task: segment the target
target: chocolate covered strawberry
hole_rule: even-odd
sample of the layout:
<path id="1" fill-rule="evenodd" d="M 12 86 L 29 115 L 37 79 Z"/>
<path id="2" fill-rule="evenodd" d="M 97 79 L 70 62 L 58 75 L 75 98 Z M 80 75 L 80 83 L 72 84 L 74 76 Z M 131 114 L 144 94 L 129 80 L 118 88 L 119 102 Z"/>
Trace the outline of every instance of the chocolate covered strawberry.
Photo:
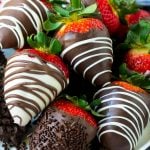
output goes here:
<path id="1" fill-rule="evenodd" d="M 90 109 L 90 107 L 87 102 L 80 99 L 76 99 L 76 97 L 72 97 L 70 102 L 67 98 L 62 98 L 60 97 L 54 102 L 50 105 L 48 107 L 41 116 L 38 121 L 36 127 L 29 140 L 29 143 L 30 149 L 50 149 L 71 150 L 88 150 L 91 142 L 94 138 L 96 136 L 97 124 L 97 123 L 94 117 L 91 113 L 86 111 L 85 107 Z M 75 102 L 74 103 L 74 98 L 75 98 Z"/>
<path id="2" fill-rule="evenodd" d="M 1 7 L 0 14 L 0 49 L 5 48 L 23 48 L 26 43 L 26 37 L 32 34 L 36 34 L 38 32 L 43 30 L 43 23 L 47 18 L 48 7 L 47 3 L 46 5 L 39 0 L 33 0 L 35 1 L 27 0 L 7 0 L 9 1 L 4 1 Z"/>
<path id="3" fill-rule="evenodd" d="M 40 32 L 33 37 L 34 41 L 33 42 L 32 38 L 28 40 L 30 44 L 35 46 L 37 48 L 31 49 L 24 49 L 20 51 L 16 51 L 16 52 L 8 61 L 5 69 L 4 86 L 4 94 L 5 100 L 11 115 L 15 123 L 21 126 L 24 126 L 28 124 L 32 118 L 39 114 L 48 104 L 54 100 L 56 96 L 60 94 L 66 87 L 69 81 L 68 70 L 66 66 L 63 62 L 61 58 L 53 53 L 60 50 L 60 44 L 58 41 L 45 36 L 46 35 Z"/>
<path id="4" fill-rule="evenodd" d="M 103 118 L 99 120 L 99 124 L 97 134 L 100 143 L 100 147 L 101 145 L 106 149 L 111 149 L 120 150 L 120 148 L 123 150 L 131 150 L 135 148 L 140 137 L 142 136 L 143 132 L 149 121 L 150 113 L 150 97 L 149 93 L 138 87 L 123 81 L 115 81 L 97 91 L 94 96 L 95 98 L 99 98 L 101 102 L 101 104 L 96 107 L 95 106 L 95 111 L 98 112 L 104 116 Z"/>
<path id="5" fill-rule="evenodd" d="M 109 36 L 108 30 L 107 29 L 103 23 L 98 19 L 96 19 L 92 17 L 88 17 L 91 13 L 95 13 L 96 8 L 96 4 L 94 4 L 84 9 L 79 5 L 76 6 L 76 0 L 72 2 L 72 11 L 67 10 L 67 9 L 62 11 L 62 8 L 57 9 L 59 13 L 58 15 L 52 16 L 45 22 L 45 27 L 48 31 L 54 28 L 60 27 L 55 37 L 62 43 L 63 49 L 61 56 L 65 62 L 69 64 L 73 70 L 81 75 L 91 83 L 96 86 L 100 86 L 111 80 L 111 68 L 113 60 L 112 55 L 113 52 L 112 47 L 112 42 Z M 52 19 L 56 17 L 56 20 Z M 61 17 L 64 16 L 65 14 L 65 17 Z M 58 23 L 57 21 L 58 18 Z"/>

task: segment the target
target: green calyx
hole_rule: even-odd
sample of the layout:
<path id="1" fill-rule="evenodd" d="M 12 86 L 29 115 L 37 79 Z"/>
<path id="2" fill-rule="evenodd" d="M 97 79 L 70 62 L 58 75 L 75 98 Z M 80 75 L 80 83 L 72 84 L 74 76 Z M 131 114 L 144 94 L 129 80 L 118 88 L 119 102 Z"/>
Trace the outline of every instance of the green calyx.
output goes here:
<path id="1" fill-rule="evenodd" d="M 138 9 L 138 7 L 135 0 L 110 0 L 110 2 L 115 10 L 116 10 L 119 16 L 121 21 L 124 21 L 124 16 L 128 14 L 136 12 Z"/>
<path id="2" fill-rule="evenodd" d="M 132 26 L 131 27 L 127 34 L 127 37 L 125 41 L 125 44 L 128 45 L 129 48 L 150 48 L 150 21 L 148 20 L 140 20 L 138 23 Z"/>
<path id="3" fill-rule="evenodd" d="M 54 13 L 49 12 L 48 14 L 48 18 L 44 23 L 44 28 L 47 32 L 55 30 L 59 28 L 64 24 L 77 20 L 84 17 L 89 17 L 97 14 L 96 9 L 97 11 L 97 5 L 96 3 L 86 7 L 81 3 L 81 0 L 71 0 L 70 4 L 66 5 L 65 9 L 62 5 L 53 4 L 53 9 Z"/>
<path id="4" fill-rule="evenodd" d="M 75 105 L 81 108 L 82 108 L 87 111 L 91 112 L 94 116 L 99 117 L 104 117 L 102 116 L 104 115 L 100 114 L 94 110 L 95 107 L 100 105 L 101 104 L 101 100 L 100 99 L 96 99 L 94 100 L 89 104 L 87 100 L 86 101 L 86 96 L 83 95 L 83 97 L 79 98 L 76 96 L 72 96 L 74 97 L 67 95 L 65 96 L 67 100 L 69 100 Z"/>
<path id="5" fill-rule="evenodd" d="M 43 32 L 39 32 L 35 35 L 31 35 L 30 37 L 27 37 L 27 41 L 30 47 L 35 48 L 35 49 L 40 51 L 43 52 L 50 54 L 59 54 L 61 51 L 61 47 L 62 47 L 60 43 L 57 39 L 53 38 L 52 38 L 48 36 Z"/>
<path id="6" fill-rule="evenodd" d="M 147 77 L 142 74 L 138 73 L 139 72 L 131 71 L 131 70 L 127 68 L 126 64 L 125 63 L 121 65 L 119 69 L 119 73 L 120 77 L 123 81 L 127 81 L 127 82 L 137 86 L 149 92 L 150 92 L 150 77 Z"/>

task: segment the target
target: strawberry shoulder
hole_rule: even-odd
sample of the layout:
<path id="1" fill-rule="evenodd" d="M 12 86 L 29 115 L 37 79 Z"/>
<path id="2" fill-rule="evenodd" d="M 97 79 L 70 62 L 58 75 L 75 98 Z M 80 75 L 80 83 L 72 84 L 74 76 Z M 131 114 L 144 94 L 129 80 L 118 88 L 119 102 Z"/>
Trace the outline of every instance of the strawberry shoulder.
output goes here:
<path id="1" fill-rule="evenodd" d="M 62 70 L 64 74 L 68 79 L 69 75 L 69 71 L 67 66 L 59 56 L 55 54 L 50 54 L 34 49 L 27 49 L 23 51 L 26 51 L 32 55 L 33 54 L 43 59 L 44 61 L 49 62 L 55 64 L 58 68 Z"/>
<path id="2" fill-rule="evenodd" d="M 77 106 L 71 102 L 67 100 L 63 99 L 55 101 L 52 105 L 53 106 L 62 111 L 70 115 L 75 117 L 79 117 L 85 120 L 92 126 L 97 127 L 97 123 L 94 117 L 88 112 L 81 108 Z"/>

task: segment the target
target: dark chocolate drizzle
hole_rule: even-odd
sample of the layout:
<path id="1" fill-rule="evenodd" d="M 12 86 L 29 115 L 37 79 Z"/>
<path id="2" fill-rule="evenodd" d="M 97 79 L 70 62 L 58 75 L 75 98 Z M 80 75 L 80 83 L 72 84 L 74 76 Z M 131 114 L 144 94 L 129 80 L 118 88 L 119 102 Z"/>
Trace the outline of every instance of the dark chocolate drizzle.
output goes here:
<path id="1" fill-rule="evenodd" d="M 68 82 L 65 76 L 61 70 L 56 66 L 53 64 L 49 62 L 46 63 L 45 61 L 41 59 L 37 56 L 36 55 L 31 57 L 30 56 L 27 52 L 16 52 L 8 61 L 7 65 L 5 69 L 4 88 L 4 94 L 6 103 L 12 116 L 15 121 L 16 116 L 17 118 L 22 118 L 20 121 L 19 125 L 25 125 L 22 119 L 26 119 L 20 114 L 17 116 L 17 114 L 12 114 L 15 112 L 13 112 L 16 106 L 17 107 L 23 110 L 30 118 L 30 119 L 36 115 L 40 112 L 52 101 L 53 101 L 56 96 L 67 86 Z M 54 82 L 55 81 L 59 84 L 60 88 L 55 85 L 49 81 L 45 81 L 44 76 L 48 77 L 49 78 L 54 78 Z M 16 80 L 16 84 L 10 85 Z M 20 55 L 22 55 L 22 59 L 20 59 Z M 41 102 L 43 105 L 42 107 L 40 104 Z M 36 62 L 34 62 L 34 59 L 36 59 Z M 11 69 L 15 69 L 12 72 Z M 25 60 L 24 58 L 25 56 L 26 58 Z M 27 60 L 28 57 L 29 60 Z M 36 77 L 39 76 L 39 78 Z M 45 98 L 43 96 L 44 94 Z M 12 110 L 13 113 L 11 113 Z M 17 93 L 15 92 L 18 91 Z M 30 93 L 30 98 L 29 96 Z M 26 124 L 28 123 L 27 121 Z"/>

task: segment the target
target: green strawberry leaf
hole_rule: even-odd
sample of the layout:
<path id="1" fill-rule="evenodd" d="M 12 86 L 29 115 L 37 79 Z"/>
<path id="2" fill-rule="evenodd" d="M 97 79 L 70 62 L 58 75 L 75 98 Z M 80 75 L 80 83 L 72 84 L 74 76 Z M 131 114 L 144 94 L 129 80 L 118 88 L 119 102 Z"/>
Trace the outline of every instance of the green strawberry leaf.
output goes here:
<path id="1" fill-rule="evenodd" d="M 94 99 L 90 104 L 91 108 L 95 108 L 95 107 L 100 105 L 101 104 L 101 100 L 99 99 Z"/>
<path id="2" fill-rule="evenodd" d="M 66 95 L 65 94 L 66 99 L 70 100 L 72 103 L 81 108 L 82 108 L 87 111 L 91 112 L 94 116 L 99 117 L 103 117 L 103 115 L 99 113 L 94 110 L 95 106 L 97 106 L 101 103 L 100 99 L 96 99 L 91 102 L 91 103 L 90 105 L 86 99 L 86 96 L 85 95 L 80 98 L 79 98 L 76 96 L 70 97 L 72 96 Z"/>
<path id="3" fill-rule="evenodd" d="M 71 6 L 74 10 L 75 9 L 81 8 L 81 0 L 70 0 Z"/>
<path id="4" fill-rule="evenodd" d="M 53 23 L 49 20 L 46 20 L 43 25 L 44 30 L 48 32 L 51 31 L 55 30 L 61 27 L 62 23 L 63 22 L 57 22 Z"/>
<path id="5" fill-rule="evenodd" d="M 57 5 L 54 5 L 53 8 L 57 14 L 63 17 L 68 17 L 69 15 L 69 11 L 68 10 L 61 7 Z"/>
<path id="6" fill-rule="evenodd" d="M 85 15 L 95 13 L 97 8 L 97 4 L 95 3 L 91 5 L 82 10 L 79 14 L 79 15 L 83 15 L 81 16 Z"/>
<path id="7" fill-rule="evenodd" d="M 129 45 L 130 48 L 144 48 L 146 47 L 150 48 L 149 46 L 150 40 L 150 21 L 146 20 L 140 20 L 139 22 L 131 27 L 127 34 L 127 37 L 125 41 L 126 44 Z"/>
<path id="8" fill-rule="evenodd" d="M 27 37 L 27 42 L 30 46 L 30 47 L 34 48 L 38 46 L 37 45 L 36 41 L 33 40 L 33 35 L 29 35 L 31 36 Z"/>
<path id="9" fill-rule="evenodd" d="M 125 63 L 121 65 L 119 69 L 120 78 L 124 81 L 126 81 L 134 85 L 138 86 L 147 91 L 150 92 L 150 78 L 146 76 L 144 76 L 144 75 L 134 71 L 131 71 L 131 70 L 127 68 L 126 64 Z"/>
<path id="10" fill-rule="evenodd" d="M 59 54 L 61 52 L 62 46 L 60 42 L 56 39 L 51 39 L 51 40 L 50 44 L 49 49 L 51 52 L 51 53 L 55 54 Z"/>
<path id="11" fill-rule="evenodd" d="M 27 37 L 27 41 L 30 46 L 31 47 L 46 53 L 55 54 L 56 54 L 60 53 L 61 49 L 61 45 L 59 41 L 57 39 L 53 38 L 52 38 L 48 36 L 43 32 L 39 32 L 35 35 L 31 35 L 30 37 Z"/>
<path id="12" fill-rule="evenodd" d="M 135 0 L 110 0 L 111 4 L 115 9 L 120 17 L 121 20 L 124 20 L 124 16 L 128 14 L 130 14 L 136 12 L 138 9 L 138 7 Z"/>

